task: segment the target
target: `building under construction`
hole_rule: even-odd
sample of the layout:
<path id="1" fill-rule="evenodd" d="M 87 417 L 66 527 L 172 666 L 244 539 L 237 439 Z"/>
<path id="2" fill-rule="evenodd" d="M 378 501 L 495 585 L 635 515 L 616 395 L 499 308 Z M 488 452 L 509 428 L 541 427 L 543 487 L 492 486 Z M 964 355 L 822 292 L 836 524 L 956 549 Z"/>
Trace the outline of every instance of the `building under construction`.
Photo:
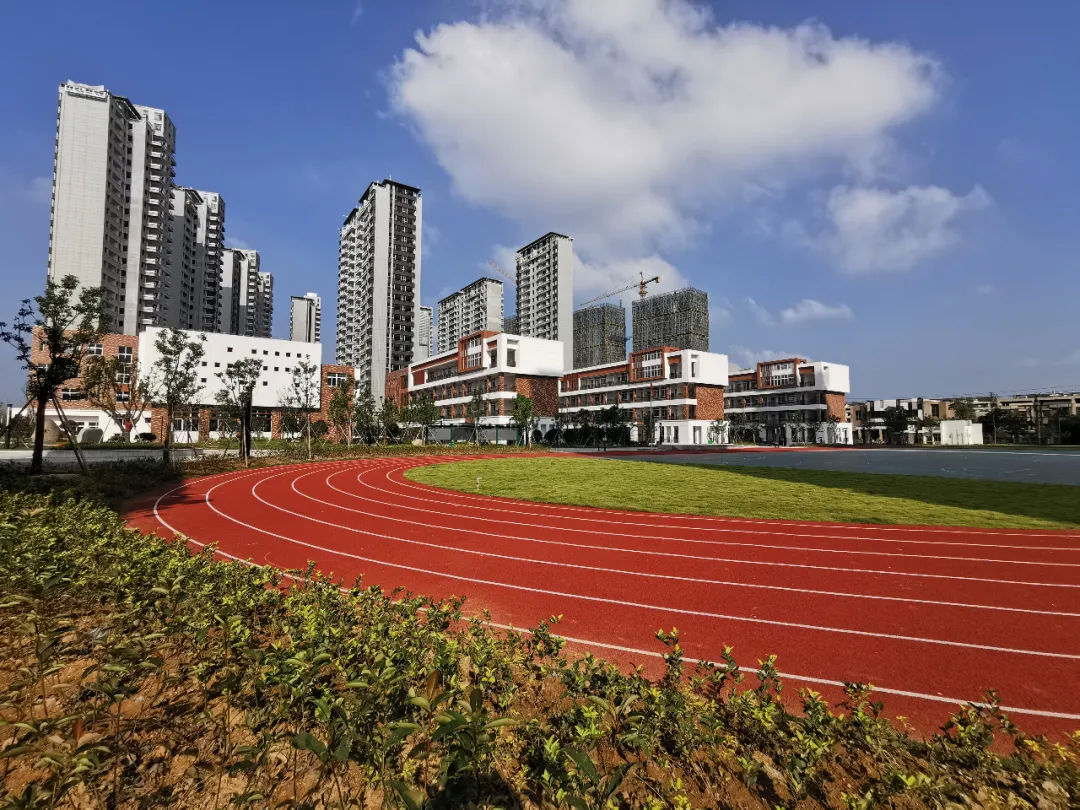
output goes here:
<path id="1" fill-rule="evenodd" d="M 709 310 L 707 293 L 692 287 L 687 288 L 634 301 L 632 307 L 632 334 L 634 351 L 663 347 L 709 351 Z"/>
<path id="2" fill-rule="evenodd" d="M 623 306 L 609 303 L 585 307 L 573 312 L 573 367 L 577 369 L 626 360 L 626 312 Z"/>

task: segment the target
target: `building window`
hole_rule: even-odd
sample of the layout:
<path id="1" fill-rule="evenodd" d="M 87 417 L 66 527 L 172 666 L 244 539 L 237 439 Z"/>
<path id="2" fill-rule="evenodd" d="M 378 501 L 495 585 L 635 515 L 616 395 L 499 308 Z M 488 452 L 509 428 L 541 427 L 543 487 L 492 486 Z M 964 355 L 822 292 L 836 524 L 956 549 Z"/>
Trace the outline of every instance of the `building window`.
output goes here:
<path id="1" fill-rule="evenodd" d="M 115 382 L 122 385 L 127 385 L 131 383 L 132 377 L 130 367 L 121 367 L 123 368 L 118 368 L 115 374 Z"/>
<path id="2" fill-rule="evenodd" d="M 348 378 L 348 374 L 337 372 L 329 372 L 326 377 L 326 383 L 328 387 L 340 387 L 346 384 Z"/>
<path id="3" fill-rule="evenodd" d="M 227 352 L 231 353 L 232 351 L 233 353 L 233 347 L 227 347 Z"/>
<path id="4" fill-rule="evenodd" d="M 126 364 L 130 365 L 133 361 L 133 348 L 129 346 L 122 346 L 117 348 L 117 357 L 120 363 Z"/>
<path id="5" fill-rule="evenodd" d="M 81 389 L 69 388 L 61 388 L 61 399 L 64 401 L 75 401 L 84 399 L 84 393 Z"/>
<path id="6" fill-rule="evenodd" d="M 103 347 L 101 343 L 95 343 L 93 344 L 88 344 L 86 348 L 86 354 L 90 356 L 103 356 Z"/>

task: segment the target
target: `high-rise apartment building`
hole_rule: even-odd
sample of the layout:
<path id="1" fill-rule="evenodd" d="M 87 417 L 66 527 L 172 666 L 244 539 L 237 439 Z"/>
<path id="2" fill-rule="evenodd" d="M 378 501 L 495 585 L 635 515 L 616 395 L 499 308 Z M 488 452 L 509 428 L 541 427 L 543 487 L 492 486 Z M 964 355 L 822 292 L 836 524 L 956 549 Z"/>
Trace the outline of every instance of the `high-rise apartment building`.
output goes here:
<path id="1" fill-rule="evenodd" d="M 418 339 L 417 343 L 418 349 L 414 362 L 425 359 L 433 354 L 432 343 L 434 317 L 433 308 L 429 306 L 419 306 L 418 311 L 418 318 L 417 327 Z"/>
<path id="2" fill-rule="evenodd" d="M 222 197 L 215 192 L 197 191 L 196 215 L 197 219 L 194 261 L 193 288 L 194 301 L 191 310 L 190 329 L 209 332 L 227 332 L 226 327 L 219 318 L 220 309 L 219 304 L 222 265 L 224 252 L 225 212 L 225 203 Z"/>
<path id="3" fill-rule="evenodd" d="M 572 296 L 574 262 L 572 237 L 550 232 L 517 251 L 516 256 L 516 313 L 518 332 L 522 335 L 561 341 L 564 347 L 564 362 L 566 370 L 571 367 L 573 360 Z"/>
<path id="4" fill-rule="evenodd" d="M 168 243 L 175 161 L 175 129 L 164 110 L 138 105 L 101 87 L 68 81 L 59 88 L 57 131 L 55 143 L 48 276 L 57 280 L 69 274 L 76 276 L 82 286 L 101 289 L 107 328 L 132 335 L 145 326 L 159 323 L 169 304 L 164 300 L 171 292 L 163 265 Z"/>
<path id="5" fill-rule="evenodd" d="M 503 331 L 503 284 L 499 279 L 481 278 L 438 302 L 438 331 L 437 352 L 442 353 L 454 349 L 461 338 L 481 331 Z"/>
<path id="6" fill-rule="evenodd" d="M 633 348 L 634 352 L 660 347 L 709 351 L 709 310 L 707 293 L 691 286 L 680 290 L 636 300 L 632 303 L 632 326 Z"/>
<path id="7" fill-rule="evenodd" d="M 419 334 L 415 323 L 418 316 L 421 260 L 422 199 L 420 189 L 388 180 L 370 183 L 356 206 L 346 218 L 339 234 L 339 266 L 337 316 L 337 361 L 356 368 L 357 390 L 369 390 L 379 402 L 384 397 L 386 372 L 406 368 L 419 351 Z"/>
<path id="8" fill-rule="evenodd" d="M 573 312 L 573 368 L 579 369 L 626 360 L 626 311 L 622 305 L 606 303 L 582 308 Z"/>
<path id="9" fill-rule="evenodd" d="M 220 281 L 221 289 L 221 322 L 228 325 L 227 333 L 257 337 L 271 337 L 273 305 L 273 274 L 260 270 L 260 256 L 257 250 L 225 249 L 223 253 Z"/>
<path id="10" fill-rule="evenodd" d="M 510 316 L 504 316 L 503 321 L 502 331 L 509 334 L 519 334 L 519 327 L 517 315 L 512 315 Z"/>
<path id="11" fill-rule="evenodd" d="M 301 342 L 320 342 L 321 336 L 321 298 L 312 291 L 303 296 L 292 296 L 290 312 L 290 340 Z"/>

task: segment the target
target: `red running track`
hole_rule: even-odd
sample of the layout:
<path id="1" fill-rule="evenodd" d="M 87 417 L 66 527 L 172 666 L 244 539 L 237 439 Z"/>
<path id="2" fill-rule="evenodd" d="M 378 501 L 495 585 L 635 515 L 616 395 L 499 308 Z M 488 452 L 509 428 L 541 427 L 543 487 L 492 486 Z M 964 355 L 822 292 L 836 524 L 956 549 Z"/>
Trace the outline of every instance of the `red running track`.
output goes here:
<path id="1" fill-rule="evenodd" d="M 357 460 L 269 468 L 193 479 L 128 515 L 135 527 L 180 533 L 199 545 L 216 541 L 224 557 L 287 568 L 301 568 L 314 559 L 321 570 L 348 583 L 363 574 L 364 582 L 442 597 L 464 593 L 471 611 L 487 608 L 496 624 L 530 628 L 553 613 L 565 615 L 557 632 L 600 655 L 658 671 L 661 650 L 654 631 L 678 626 L 687 658 L 717 660 L 727 644 L 745 666 L 773 652 L 790 687 L 810 687 L 835 700 L 844 681 L 873 683 L 890 714 L 907 716 L 921 730 L 933 731 L 961 701 L 976 701 L 991 687 L 998 690 L 1009 713 L 1028 732 L 1069 733 L 1080 723 L 1080 533 L 808 523 L 630 512 L 544 504 L 453 492 L 412 482 L 402 474 L 410 467 L 447 459 L 431 458 Z"/>

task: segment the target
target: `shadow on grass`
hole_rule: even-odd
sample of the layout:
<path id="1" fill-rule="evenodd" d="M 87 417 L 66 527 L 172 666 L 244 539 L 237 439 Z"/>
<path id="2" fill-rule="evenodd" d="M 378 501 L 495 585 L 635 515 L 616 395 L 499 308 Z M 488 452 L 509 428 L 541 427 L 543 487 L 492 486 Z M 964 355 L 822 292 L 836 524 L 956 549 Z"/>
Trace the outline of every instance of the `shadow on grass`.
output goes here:
<path id="1" fill-rule="evenodd" d="M 712 471 L 722 470 L 767 481 L 782 482 L 842 491 L 855 495 L 911 501 L 938 506 L 968 510 L 981 510 L 1026 518 L 1064 523 L 1080 529 L 1080 488 L 1071 485 L 1027 483 L 1018 482 L 890 474 L 725 465 L 689 464 L 683 466 Z M 873 505 L 867 504 L 865 516 L 860 516 L 858 501 L 851 501 L 845 509 L 846 516 L 831 519 L 855 522 L 898 522 L 875 515 Z"/>

